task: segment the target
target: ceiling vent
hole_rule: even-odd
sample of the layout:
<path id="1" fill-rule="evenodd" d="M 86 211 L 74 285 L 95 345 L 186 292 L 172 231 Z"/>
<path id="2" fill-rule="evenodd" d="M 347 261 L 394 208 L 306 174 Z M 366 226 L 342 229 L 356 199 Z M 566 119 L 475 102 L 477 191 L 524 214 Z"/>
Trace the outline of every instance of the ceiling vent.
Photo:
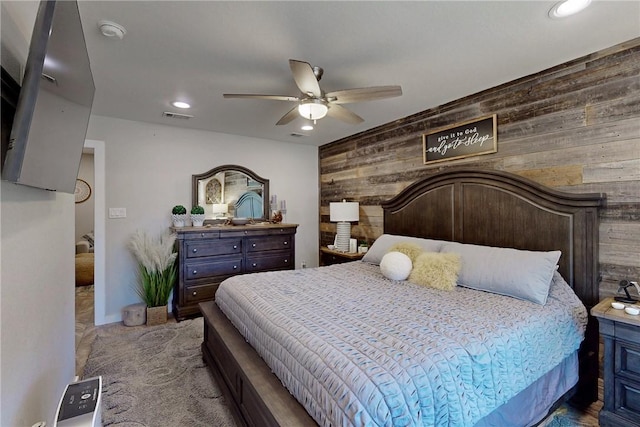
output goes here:
<path id="1" fill-rule="evenodd" d="M 298 133 L 290 133 L 290 136 L 295 137 L 305 137 L 306 135 Z"/>
<path id="2" fill-rule="evenodd" d="M 190 119 L 194 117 L 195 116 L 190 115 L 177 113 L 171 112 L 166 112 L 166 111 L 162 113 L 163 117 L 178 119 Z"/>

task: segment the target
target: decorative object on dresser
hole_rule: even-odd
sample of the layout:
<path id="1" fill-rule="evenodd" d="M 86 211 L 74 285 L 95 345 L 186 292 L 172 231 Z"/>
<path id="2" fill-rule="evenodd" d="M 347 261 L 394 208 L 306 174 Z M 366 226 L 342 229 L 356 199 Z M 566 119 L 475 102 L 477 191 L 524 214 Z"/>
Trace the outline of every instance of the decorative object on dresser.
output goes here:
<path id="1" fill-rule="evenodd" d="M 178 279 L 175 286 L 173 300 L 173 314 L 178 321 L 187 317 L 200 314 L 198 303 L 213 300 L 218 286 L 224 279 L 238 274 L 277 270 L 295 269 L 295 235 L 298 224 L 265 224 L 255 225 L 213 226 L 206 229 L 196 229 L 190 228 L 176 229 L 178 254 Z"/>
<path id="2" fill-rule="evenodd" d="M 268 221 L 270 216 L 269 205 L 269 180 L 261 177 L 245 167 L 237 165 L 223 165 L 214 168 L 204 173 L 192 175 L 192 205 L 205 206 L 205 219 L 204 224 L 220 224 L 225 222 L 228 217 L 245 217 L 257 220 Z"/>
<path id="3" fill-rule="evenodd" d="M 328 247 L 320 247 L 320 265 L 324 266 L 360 260 L 364 257 L 364 253 L 353 253 L 343 252 L 335 250 L 335 247 L 332 249 Z"/>
<path id="4" fill-rule="evenodd" d="M 350 244 L 351 226 L 350 222 L 355 222 L 359 221 L 359 206 L 358 202 L 347 202 L 344 200 L 341 202 L 330 202 L 330 221 L 337 222 L 337 229 L 336 250 L 344 252 L 350 252 Z"/>
<path id="5" fill-rule="evenodd" d="M 186 208 L 182 205 L 177 205 L 172 208 L 172 219 L 174 227 L 185 227 L 185 222 L 188 218 Z"/>
<path id="6" fill-rule="evenodd" d="M 599 330 L 604 342 L 604 405 L 599 415 L 600 426 L 640 427 L 640 317 L 626 313 L 624 309 L 613 307 L 614 298 L 607 298 L 591 309 L 591 314 L 599 319 Z M 619 303 L 626 307 L 640 307 L 640 304 Z"/>
<path id="7" fill-rule="evenodd" d="M 178 254 L 173 250 L 176 239 L 176 234 L 167 232 L 163 233 L 158 239 L 152 238 L 143 231 L 137 230 L 129 242 L 129 248 L 136 258 L 139 266 L 138 285 L 136 291 L 147 307 L 146 319 L 147 325 L 166 323 L 167 319 L 167 304 L 177 276 L 176 258 Z"/>
<path id="8" fill-rule="evenodd" d="M 203 224 L 205 217 L 205 212 L 203 207 L 198 205 L 196 205 L 192 207 L 190 214 L 192 225 L 193 226 L 203 226 Z"/>

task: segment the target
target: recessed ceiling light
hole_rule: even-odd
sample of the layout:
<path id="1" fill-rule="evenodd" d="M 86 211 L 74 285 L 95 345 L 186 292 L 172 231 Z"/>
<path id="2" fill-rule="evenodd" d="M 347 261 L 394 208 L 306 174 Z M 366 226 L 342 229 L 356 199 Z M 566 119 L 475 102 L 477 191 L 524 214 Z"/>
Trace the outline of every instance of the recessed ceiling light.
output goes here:
<path id="1" fill-rule="evenodd" d="M 187 109 L 191 107 L 191 105 L 185 102 L 179 101 L 175 101 L 171 104 L 175 107 L 183 109 Z"/>
<path id="2" fill-rule="evenodd" d="M 314 127 L 310 124 L 306 124 L 301 127 L 302 130 L 309 131 L 314 129 Z"/>
<path id="3" fill-rule="evenodd" d="M 588 7 L 592 0 L 565 0 L 556 4 L 550 9 L 549 14 L 550 18 L 556 19 L 563 18 L 577 13 Z"/>

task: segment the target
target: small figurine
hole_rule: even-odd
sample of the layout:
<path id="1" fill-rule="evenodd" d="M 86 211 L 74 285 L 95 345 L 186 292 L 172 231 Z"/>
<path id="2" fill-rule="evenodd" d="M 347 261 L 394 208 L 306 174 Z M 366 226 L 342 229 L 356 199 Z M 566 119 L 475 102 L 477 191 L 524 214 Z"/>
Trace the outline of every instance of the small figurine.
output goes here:
<path id="1" fill-rule="evenodd" d="M 281 223 L 283 219 L 282 213 L 279 211 L 274 211 L 272 216 L 272 220 L 270 220 L 274 223 Z"/>

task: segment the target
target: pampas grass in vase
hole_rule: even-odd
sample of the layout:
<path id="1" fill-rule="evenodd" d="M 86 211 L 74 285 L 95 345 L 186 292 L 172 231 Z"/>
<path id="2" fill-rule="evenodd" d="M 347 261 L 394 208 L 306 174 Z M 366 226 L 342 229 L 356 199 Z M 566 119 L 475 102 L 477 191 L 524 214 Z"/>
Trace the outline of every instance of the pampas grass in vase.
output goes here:
<path id="1" fill-rule="evenodd" d="M 165 232 L 157 239 L 152 238 L 143 231 L 136 231 L 129 243 L 129 247 L 139 263 L 138 285 L 135 290 L 147 306 L 147 324 L 165 323 L 167 318 L 167 306 L 170 295 L 177 277 L 177 269 L 176 262 L 177 253 L 173 251 L 176 238 L 174 233 Z"/>

